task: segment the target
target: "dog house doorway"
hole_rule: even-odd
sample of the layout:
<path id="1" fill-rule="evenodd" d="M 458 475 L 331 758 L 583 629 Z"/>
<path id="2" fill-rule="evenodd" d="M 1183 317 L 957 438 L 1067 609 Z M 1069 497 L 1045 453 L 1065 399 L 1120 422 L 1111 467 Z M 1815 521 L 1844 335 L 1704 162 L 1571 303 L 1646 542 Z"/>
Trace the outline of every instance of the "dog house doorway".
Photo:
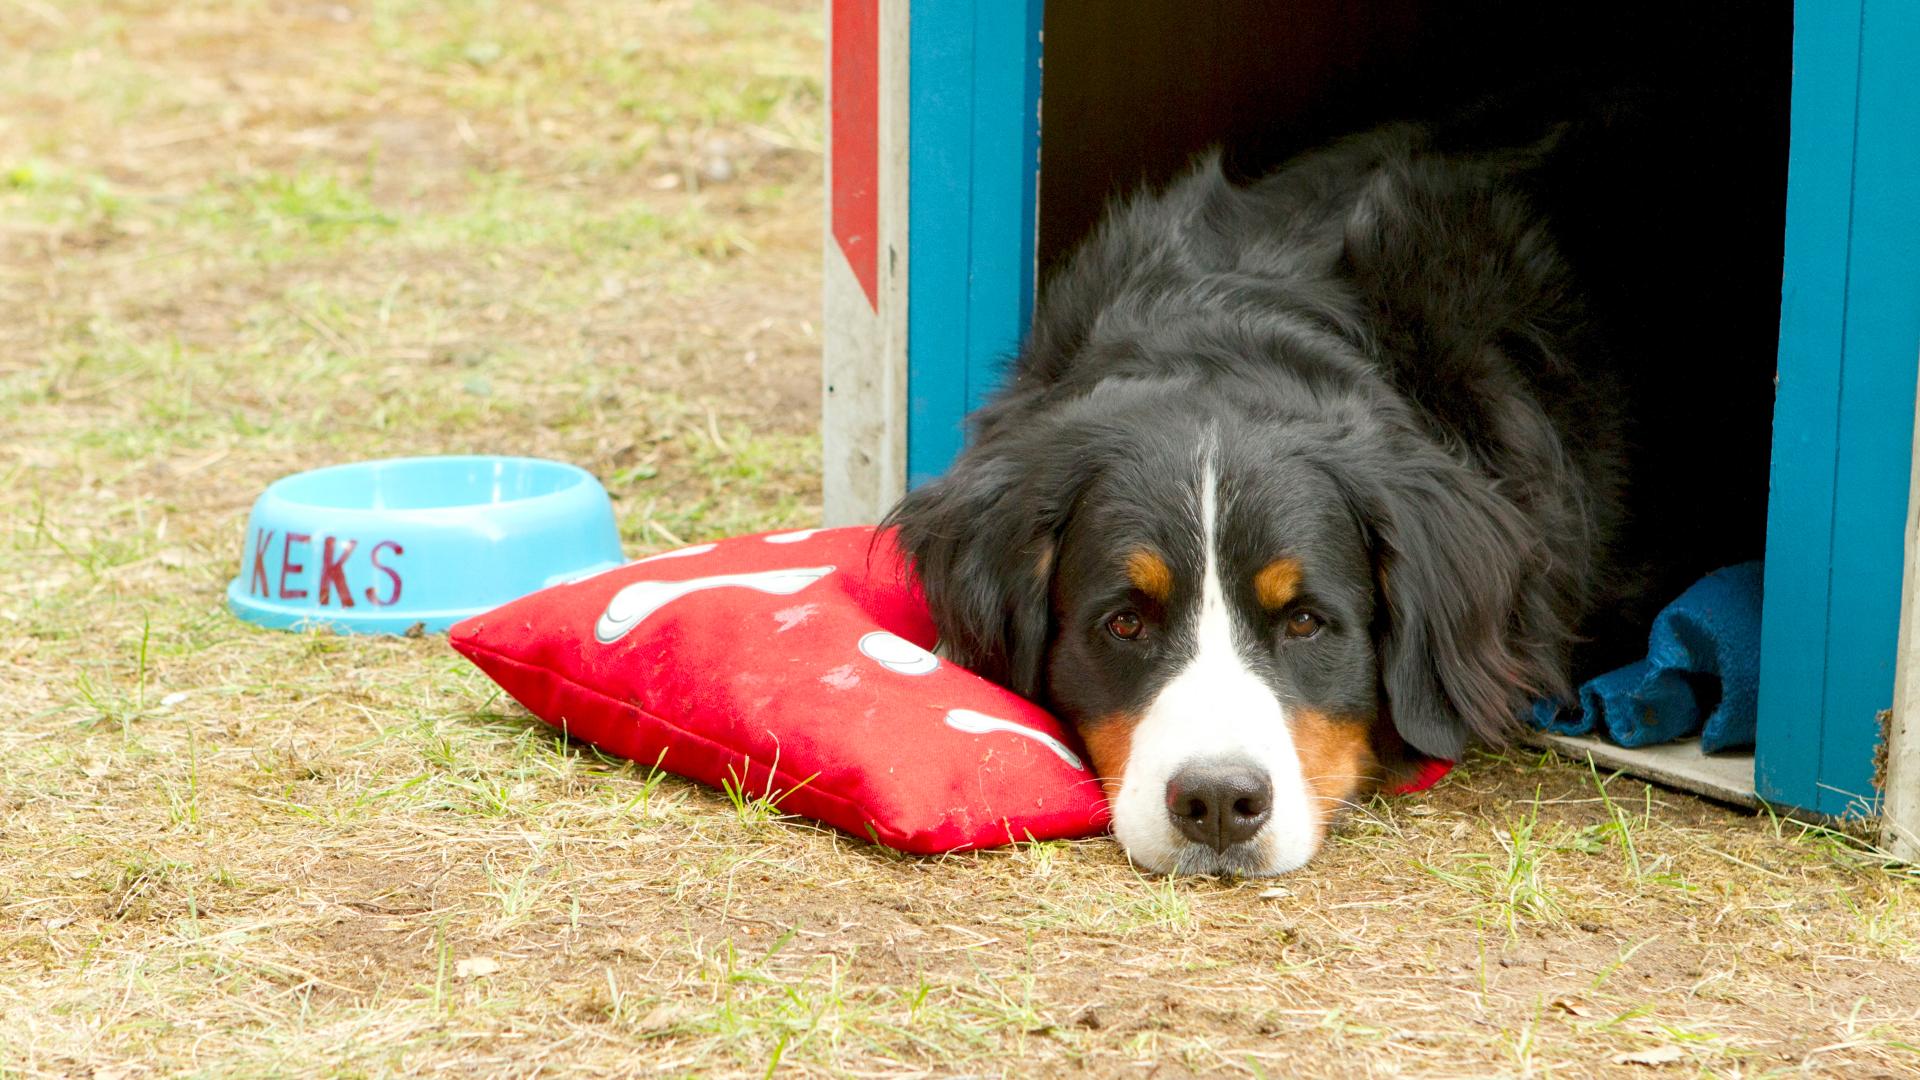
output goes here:
<path id="1" fill-rule="evenodd" d="M 1611 129 L 1600 174 L 1555 177 L 1568 190 L 1553 211 L 1570 224 L 1562 238 L 1584 280 L 1612 283 L 1612 320 L 1641 319 L 1634 338 L 1659 344 L 1632 397 L 1640 469 L 1683 468 L 1701 480 L 1670 484 L 1685 505 L 1653 505 L 1643 517 L 1716 523 L 1715 529 L 1676 528 L 1643 519 L 1635 544 L 1673 569 L 1656 588 L 1669 599 L 1706 571 L 1762 557 L 1785 197 L 1792 19 L 1790 2 L 1572 3 L 1293 0 L 1285 5 L 1243 0 L 1199 4 L 1154 0 L 1115 5 L 1055 1 L 1044 12 L 1045 73 L 1036 255 L 1041 280 L 1086 235 L 1112 197 L 1172 180 L 1201 153 L 1218 148 L 1229 174 L 1252 178 L 1328 140 L 1388 122 L 1485 114 L 1474 140 L 1500 146 L 1537 141 L 1564 124 Z M 1743 803 L 1755 799 L 1751 754 L 1703 755 L 1688 745 L 1625 750 L 1601 740 L 1560 739 L 1561 747 Z M 1650 256 L 1648 244 L 1620 240 L 1636 233 L 1713 252 L 1722 271 L 1702 283 L 1678 259 Z M 1644 623 L 1633 640 L 1598 643 L 1623 663 L 1645 652 Z M 1716 312 L 1711 326 L 1693 317 L 1701 308 Z"/>

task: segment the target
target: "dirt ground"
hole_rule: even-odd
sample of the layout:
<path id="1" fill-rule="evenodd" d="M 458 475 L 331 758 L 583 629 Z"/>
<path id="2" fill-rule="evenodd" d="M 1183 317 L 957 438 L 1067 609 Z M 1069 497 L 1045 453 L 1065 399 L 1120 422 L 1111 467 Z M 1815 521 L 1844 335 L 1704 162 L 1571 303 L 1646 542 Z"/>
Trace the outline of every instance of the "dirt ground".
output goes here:
<path id="1" fill-rule="evenodd" d="M 522 452 L 577 461 L 608 481 L 630 553 L 815 518 L 823 17 L 818 2 L 298 0 L 0 0 L 0 1077 L 580 1075 L 1920 1076 L 1920 880 L 1832 831 L 1730 810 L 1530 752 L 1473 758 L 1431 794 L 1370 805 L 1307 871 L 1276 882 L 1171 881 L 1136 874 L 1108 841 L 1042 844 L 936 860 L 903 858 L 556 739 L 435 639 L 361 639 L 254 631 L 223 611 L 251 497 L 287 470 L 381 453 Z"/>

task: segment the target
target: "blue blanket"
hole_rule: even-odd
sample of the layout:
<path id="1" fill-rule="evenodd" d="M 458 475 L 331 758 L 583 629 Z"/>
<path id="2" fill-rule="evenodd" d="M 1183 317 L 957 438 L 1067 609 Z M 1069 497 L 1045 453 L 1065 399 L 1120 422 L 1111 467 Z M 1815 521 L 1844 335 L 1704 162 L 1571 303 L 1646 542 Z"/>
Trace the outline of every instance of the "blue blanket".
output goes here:
<path id="1" fill-rule="evenodd" d="M 1751 562 L 1719 570 L 1700 580 L 1659 613 L 1652 625 L 1647 658 L 1594 678 L 1579 688 L 1577 704 L 1540 700 L 1533 708 L 1535 726 L 1559 734 L 1588 735 L 1600 730 L 1620 746 L 1636 747 L 1683 738 L 1698 732 L 1705 753 L 1754 745 L 1758 687 L 1762 582 L 1761 563 Z"/>

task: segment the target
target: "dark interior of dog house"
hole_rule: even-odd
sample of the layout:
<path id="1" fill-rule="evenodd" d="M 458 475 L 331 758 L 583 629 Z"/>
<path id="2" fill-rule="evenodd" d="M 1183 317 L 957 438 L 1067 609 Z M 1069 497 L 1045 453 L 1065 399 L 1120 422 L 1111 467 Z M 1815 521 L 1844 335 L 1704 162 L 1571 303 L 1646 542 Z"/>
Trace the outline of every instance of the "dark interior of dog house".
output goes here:
<path id="1" fill-rule="evenodd" d="M 1562 124 L 1579 140 L 1532 194 L 1556 222 L 1556 242 L 1587 288 L 1596 314 L 1628 329 L 1636 519 L 1627 528 L 1626 550 L 1654 578 L 1649 594 L 1672 596 L 1704 571 L 1762 556 L 1780 297 L 1791 69 L 1792 5 L 1784 0 L 1539 3 L 1535 0 L 1244 0 L 1192 6 L 1179 0 L 1132 0 L 1124 4 L 1055 1 L 1044 8 L 1045 86 L 1037 251 L 1041 279 L 1093 227 L 1111 197 L 1176 177 L 1198 153 L 1217 147 L 1231 176 L 1251 178 L 1329 139 L 1394 120 L 1427 122 L 1463 148 L 1526 145 Z M 1644 644 L 1645 613 L 1623 613 L 1617 641 L 1596 643 L 1593 667 L 1622 661 Z"/>

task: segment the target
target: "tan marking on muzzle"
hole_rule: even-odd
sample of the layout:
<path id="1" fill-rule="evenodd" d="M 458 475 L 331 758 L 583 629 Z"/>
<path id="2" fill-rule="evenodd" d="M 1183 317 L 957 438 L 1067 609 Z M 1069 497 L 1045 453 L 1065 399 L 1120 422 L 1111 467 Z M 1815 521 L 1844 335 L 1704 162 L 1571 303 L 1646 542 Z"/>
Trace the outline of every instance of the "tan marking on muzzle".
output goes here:
<path id="1" fill-rule="evenodd" d="M 1378 764 L 1372 743 L 1371 725 L 1362 719 L 1340 717 L 1305 709 L 1292 712 L 1290 727 L 1303 778 L 1311 793 L 1317 835 L 1323 836 L 1337 811 L 1376 785 Z"/>
<path id="2" fill-rule="evenodd" d="M 1109 800 L 1118 796 L 1130 758 L 1132 735 L 1142 717 L 1118 712 L 1082 727 L 1081 738 L 1091 758 L 1095 774 L 1099 778 L 1102 788 Z"/>

